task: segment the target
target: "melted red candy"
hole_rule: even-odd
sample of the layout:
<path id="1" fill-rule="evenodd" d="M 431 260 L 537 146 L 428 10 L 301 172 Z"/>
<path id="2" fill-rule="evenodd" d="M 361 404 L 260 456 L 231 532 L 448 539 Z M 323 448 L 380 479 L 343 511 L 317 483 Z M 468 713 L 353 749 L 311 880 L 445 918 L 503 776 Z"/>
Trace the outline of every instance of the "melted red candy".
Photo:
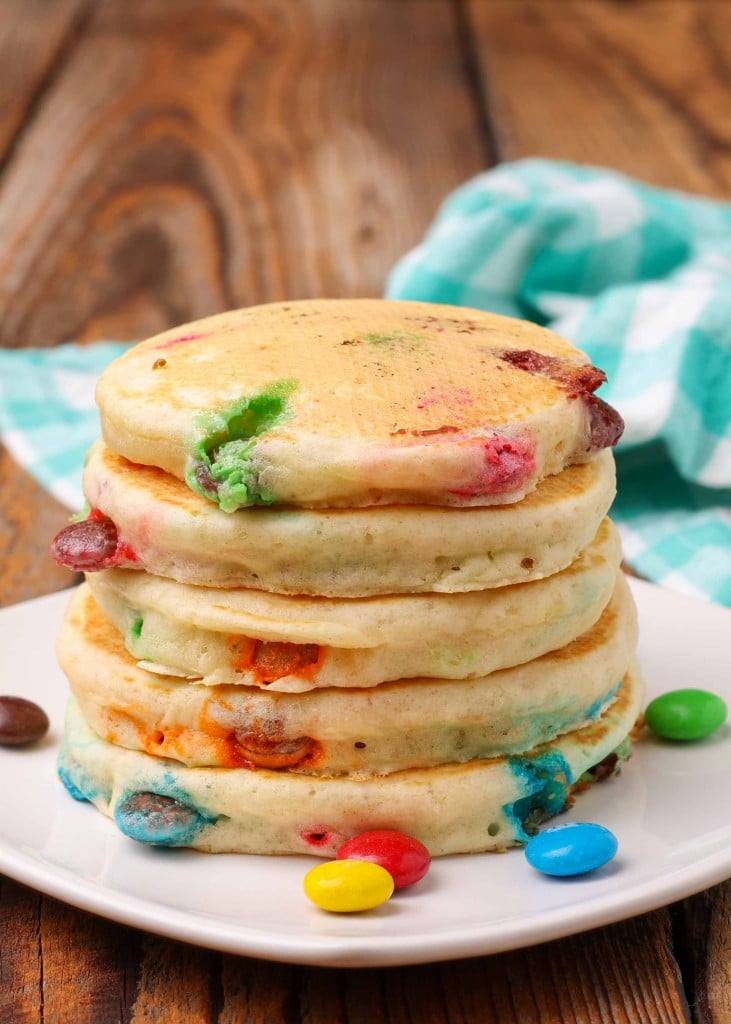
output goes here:
<path id="1" fill-rule="evenodd" d="M 337 850 L 337 859 L 351 859 L 371 862 L 380 865 L 391 874 L 396 890 L 412 885 L 426 875 L 431 862 L 429 851 L 419 840 L 398 831 L 380 830 L 363 833 L 349 840 Z"/>
<path id="2" fill-rule="evenodd" d="M 137 557 L 133 550 L 125 543 L 120 542 L 115 524 L 110 518 L 97 510 L 92 510 L 86 520 L 69 524 L 58 533 L 51 544 L 51 553 L 58 564 L 77 571 L 93 571 L 136 562 Z"/>
<path id="3" fill-rule="evenodd" d="M 546 376 L 565 388 L 573 397 L 593 393 L 602 383 L 606 382 L 606 375 L 602 370 L 589 364 L 575 364 L 556 357 L 550 356 L 531 350 L 508 350 L 500 356 L 501 360 L 521 370 Z"/>
<path id="4" fill-rule="evenodd" d="M 471 498 L 483 495 L 507 493 L 521 488 L 535 472 L 536 464 L 533 441 L 526 439 L 517 439 L 510 441 L 496 434 L 483 443 L 483 469 L 479 478 L 470 486 L 449 492 L 463 498 Z"/>
<path id="5" fill-rule="evenodd" d="M 500 359 L 521 370 L 546 376 L 565 389 L 571 398 L 581 398 L 587 409 L 590 424 L 589 451 L 598 450 L 615 445 L 623 433 L 624 423 L 620 414 L 603 400 L 593 395 L 597 388 L 606 381 L 606 374 L 600 369 L 588 364 L 577 364 L 530 350 L 507 350 L 500 355 Z"/>
<path id="6" fill-rule="evenodd" d="M 589 414 L 590 428 L 590 450 L 598 450 L 616 445 L 624 430 L 624 422 L 620 414 L 613 407 L 597 396 L 589 394 L 584 399 Z"/>
<path id="7" fill-rule="evenodd" d="M 315 848 L 319 848 L 331 845 L 335 833 L 327 829 L 322 829 L 305 831 L 300 833 L 301 838 L 311 846 Z"/>

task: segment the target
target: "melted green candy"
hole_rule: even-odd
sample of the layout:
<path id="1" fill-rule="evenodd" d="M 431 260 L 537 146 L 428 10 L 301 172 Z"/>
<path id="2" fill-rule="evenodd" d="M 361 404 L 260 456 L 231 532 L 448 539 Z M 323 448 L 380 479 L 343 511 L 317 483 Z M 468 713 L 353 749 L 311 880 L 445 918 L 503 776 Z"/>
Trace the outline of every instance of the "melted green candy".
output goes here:
<path id="1" fill-rule="evenodd" d="M 195 440 L 192 446 L 190 465 L 186 474 L 186 481 L 192 490 L 204 497 L 217 502 L 224 511 L 230 512 L 242 507 L 259 504 L 272 504 L 277 496 L 261 486 L 259 480 L 259 469 L 253 459 L 257 438 L 289 415 L 288 400 L 297 385 L 295 381 L 278 381 L 265 391 L 241 399 L 225 412 L 200 415 L 195 420 Z"/>

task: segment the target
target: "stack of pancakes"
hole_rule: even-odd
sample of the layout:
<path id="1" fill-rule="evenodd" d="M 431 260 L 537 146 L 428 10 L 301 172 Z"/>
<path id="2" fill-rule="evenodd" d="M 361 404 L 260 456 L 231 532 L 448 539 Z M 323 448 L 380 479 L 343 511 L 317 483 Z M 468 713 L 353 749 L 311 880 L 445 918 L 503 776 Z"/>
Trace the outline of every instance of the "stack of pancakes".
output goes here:
<path id="1" fill-rule="evenodd" d="M 97 392 L 104 438 L 91 449 L 83 480 L 90 513 L 58 534 L 53 550 L 60 563 L 87 571 L 87 582 L 75 592 L 61 630 L 57 654 L 73 690 L 58 773 L 74 796 L 91 801 L 136 840 L 216 851 L 334 854 L 344 840 L 369 829 L 396 829 L 418 837 L 434 855 L 504 848 L 525 840 L 541 821 L 560 811 L 585 782 L 614 770 L 625 758 L 644 694 L 634 657 L 637 635 L 634 604 L 620 569 L 618 534 L 606 516 L 616 488 L 611 447 L 622 431 L 618 414 L 593 394 L 605 377 L 566 341 L 534 325 L 471 310 L 414 303 L 360 300 L 292 302 L 235 311 L 167 332 L 133 348 L 102 375 Z"/>

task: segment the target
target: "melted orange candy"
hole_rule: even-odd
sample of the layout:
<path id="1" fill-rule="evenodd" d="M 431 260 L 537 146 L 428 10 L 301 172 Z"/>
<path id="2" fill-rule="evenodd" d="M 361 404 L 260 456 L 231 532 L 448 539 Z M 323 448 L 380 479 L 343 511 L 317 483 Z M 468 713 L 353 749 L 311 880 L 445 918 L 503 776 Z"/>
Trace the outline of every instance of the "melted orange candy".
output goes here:
<path id="1" fill-rule="evenodd" d="M 295 675 L 301 678 L 310 679 L 316 675 L 324 661 L 324 649 L 318 644 L 300 644 L 264 641 L 233 635 L 229 640 L 234 658 L 233 667 L 238 671 L 252 673 L 259 685 L 266 685 L 288 675 Z"/>

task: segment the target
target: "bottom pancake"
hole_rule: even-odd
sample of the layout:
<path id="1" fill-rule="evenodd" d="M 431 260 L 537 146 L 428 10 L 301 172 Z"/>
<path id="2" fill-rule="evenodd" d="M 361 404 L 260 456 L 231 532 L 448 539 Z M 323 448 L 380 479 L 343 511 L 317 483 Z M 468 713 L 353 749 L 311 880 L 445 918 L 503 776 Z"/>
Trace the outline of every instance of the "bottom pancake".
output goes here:
<path id="1" fill-rule="evenodd" d="M 625 756 L 630 732 L 640 712 L 645 691 L 639 670 L 635 665 L 625 678 L 616 700 L 598 721 L 519 756 L 401 771 L 388 776 L 363 779 L 309 777 L 261 769 L 191 768 L 140 752 L 117 747 L 97 737 L 85 721 L 74 699 L 70 702 L 58 769 L 62 780 L 75 799 L 91 801 L 131 838 L 156 845 L 190 847 L 205 851 L 262 854 L 314 854 L 331 857 L 345 840 L 370 829 L 396 829 L 414 836 L 426 845 L 433 856 L 503 849 L 525 841 L 538 824 L 561 811 L 586 772 L 617 749 Z"/>

